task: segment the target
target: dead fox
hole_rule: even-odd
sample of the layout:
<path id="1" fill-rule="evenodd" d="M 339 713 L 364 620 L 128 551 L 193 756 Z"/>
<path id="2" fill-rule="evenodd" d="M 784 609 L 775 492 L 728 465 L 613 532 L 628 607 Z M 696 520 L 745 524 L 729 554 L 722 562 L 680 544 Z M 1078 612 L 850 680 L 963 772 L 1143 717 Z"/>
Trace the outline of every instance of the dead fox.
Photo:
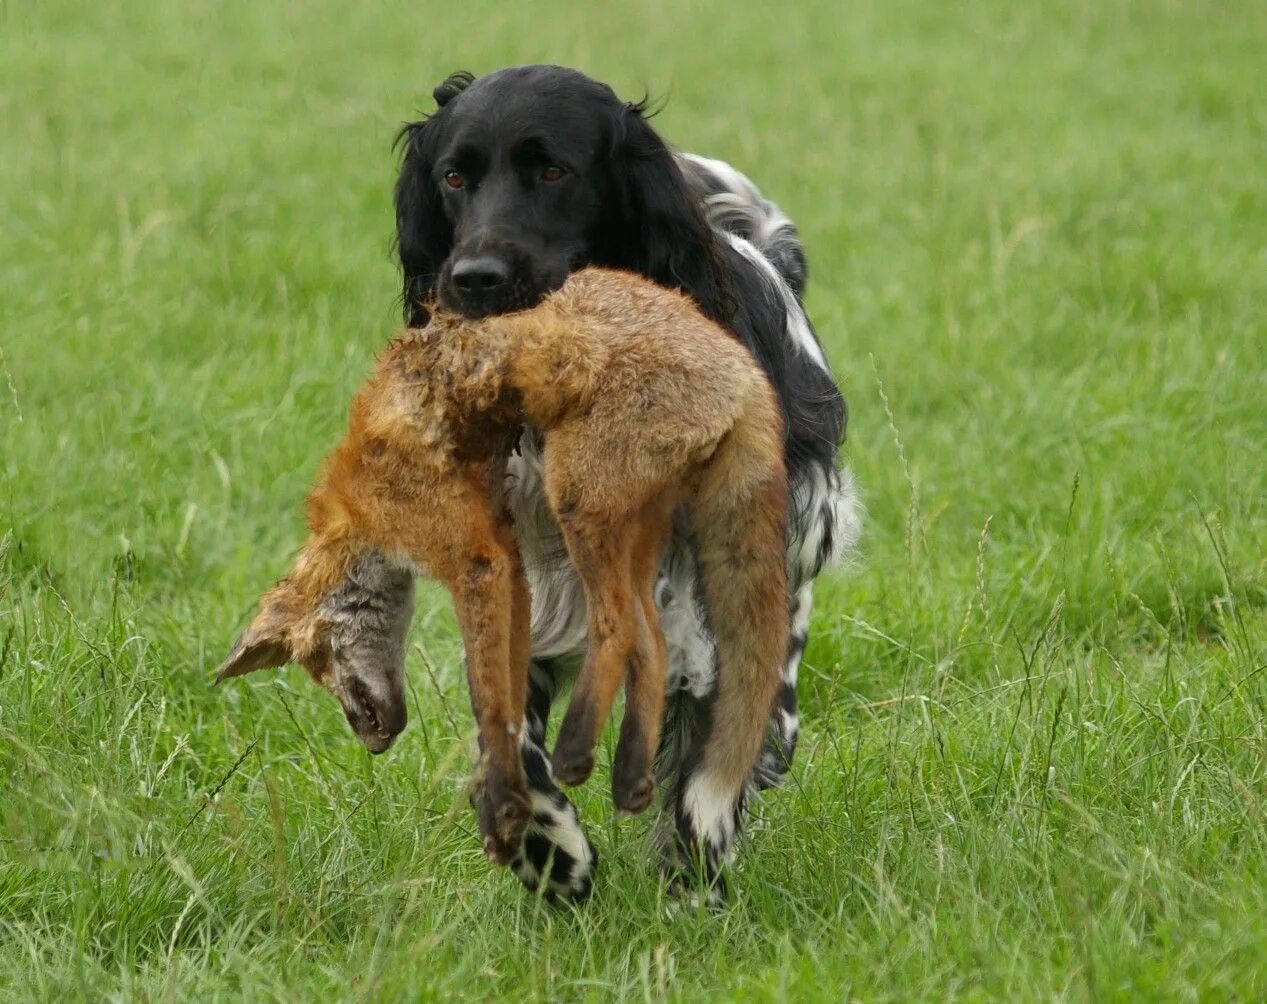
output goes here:
<path id="1" fill-rule="evenodd" d="M 348 434 L 326 461 L 306 507 L 310 534 L 290 574 L 262 597 L 260 611 L 218 671 L 217 680 L 296 661 L 338 698 L 354 730 L 373 753 L 386 749 L 406 723 L 403 689 L 404 640 L 412 610 L 414 573 L 429 574 L 451 591 L 463 639 L 483 769 L 475 800 L 488 856 L 504 864 L 517 852 L 530 811 L 520 750 L 529 666 L 530 595 L 503 498 L 506 462 L 525 423 L 543 435 L 545 490 L 586 593 L 589 649 L 557 738 L 552 767 L 564 783 L 580 784 L 593 770 L 593 750 L 622 681 L 627 701 L 613 767 L 612 794 L 618 808 L 640 812 L 653 797 L 652 765 L 663 715 L 666 651 L 653 598 L 654 580 L 671 523 L 681 511 L 693 535 L 708 623 L 717 641 L 717 687 L 710 728 L 700 748 L 707 790 L 695 797 L 739 800 L 761 748 L 787 644 L 789 599 L 785 565 L 786 492 L 780 415 L 773 391 L 749 353 L 682 296 L 631 274 L 593 268 L 577 272 L 533 310 L 475 321 L 439 312 L 425 329 L 407 330 L 389 346 L 353 403 Z"/>

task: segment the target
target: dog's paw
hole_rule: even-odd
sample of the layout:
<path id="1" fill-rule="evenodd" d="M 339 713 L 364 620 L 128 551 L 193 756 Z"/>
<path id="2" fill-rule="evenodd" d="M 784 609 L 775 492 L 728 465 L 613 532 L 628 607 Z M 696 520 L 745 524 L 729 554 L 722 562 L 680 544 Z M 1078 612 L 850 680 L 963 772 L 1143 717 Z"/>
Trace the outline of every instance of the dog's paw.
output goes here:
<path id="1" fill-rule="evenodd" d="M 598 860 L 597 852 L 581 827 L 574 807 L 564 799 L 561 806 L 547 793 L 532 791 L 533 812 L 518 852 L 510 863 L 511 870 L 531 892 L 543 891 L 545 898 L 551 901 L 582 902 L 590 896 Z"/>
<path id="2" fill-rule="evenodd" d="M 687 867 L 682 861 L 664 860 L 661 865 L 660 874 L 668 895 L 670 910 L 697 910 L 701 909 L 718 910 L 725 908 L 730 902 L 729 890 L 724 877 L 720 872 L 709 872 Z"/>
<path id="3" fill-rule="evenodd" d="M 511 862 L 511 869 L 525 886 L 533 892 L 540 891 L 549 901 L 582 902 L 590 895 L 598 859 L 597 852 L 582 828 L 576 808 L 555 784 L 545 754 L 534 744 L 526 743 L 523 748 L 523 759 L 532 811 L 519 852 Z"/>

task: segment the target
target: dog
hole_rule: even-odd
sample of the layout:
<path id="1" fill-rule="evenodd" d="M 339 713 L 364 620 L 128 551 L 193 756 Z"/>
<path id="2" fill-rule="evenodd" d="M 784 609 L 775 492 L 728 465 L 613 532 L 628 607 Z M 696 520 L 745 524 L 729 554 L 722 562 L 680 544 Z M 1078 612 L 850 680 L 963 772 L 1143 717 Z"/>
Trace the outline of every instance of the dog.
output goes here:
<path id="1" fill-rule="evenodd" d="M 645 103 L 624 103 L 607 87 L 572 69 L 526 65 L 485 75 L 453 74 L 434 90 L 437 111 L 401 130 L 403 155 L 395 192 L 397 241 L 406 322 L 421 325 L 437 304 L 475 318 L 530 306 L 586 264 L 630 270 L 685 294 L 750 352 L 766 372 L 780 403 L 788 481 L 787 573 L 794 594 L 787 616 L 791 635 L 767 744 L 753 775 L 752 788 L 775 786 L 788 770 L 799 733 L 795 681 L 807 638 L 814 577 L 853 547 L 860 533 L 861 509 L 850 470 L 837 464 L 846 425 L 845 405 L 801 301 L 808 275 L 806 258 L 793 223 L 742 174 L 723 162 L 672 152 L 649 123 Z M 669 649 L 669 697 L 658 768 L 665 795 L 657 839 L 673 872 L 675 848 L 705 845 L 713 889 L 725 889 L 715 873 L 729 857 L 744 814 L 744 801 L 705 797 L 692 751 L 712 729 L 717 644 L 699 595 L 698 566 L 687 526 L 678 522 L 662 562 L 655 593 Z M 539 437 L 529 428 L 509 466 L 508 486 L 515 531 L 533 588 L 532 663 L 527 712 L 530 761 L 543 764 L 550 705 L 586 649 L 586 615 L 582 587 L 545 498 Z M 530 828 L 524 855 L 536 872 L 528 884 L 546 881 L 559 896 L 584 896 L 596 858 L 553 778 L 539 771 L 529 777 L 545 809 Z"/>
<path id="2" fill-rule="evenodd" d="M 425 330 L 408 331 L 389 346 L 353 404 L 348 435 L 327 459 L 307 506 L 310 534 L 291 573 L 271 591 L 217 673 L 217 681 L 295 661 L 338 698 L 352 727 L 371 752 L 383 752 L 404 726 L 404 637 L 412 610 L 414 571 L 432 575 L 451 592 L 464 642 L 481 755 L 475 802 L 487 856 L 528 875 L 520 852 L 532 807 L 521 750 L 530 654 L 530 595 L 504 499 L 505 467 L 525 420 L 545 436 L 544 491 L 585 590 L 589 651 L 555 744 L 553 774 L 571 785 L 585 782 L 593 768 L 593 751 L 621 683 L 628 696 L 611 776 L 615 806 L 639 813 L 653 800 L 652 758 L 660 736 L 666 677 L 666 648 L 652 591 L 674 514 L 683 512 L 696 546 L 703 601 L 718 645 L 714 726 L 691 752 L 712 797 L 740 798 L 760 753 L 786 647 L 788 594 L 784 550 L 787 489 L 778 406 L 767 380 L 745 349 L 700 314 L 686 297 L 626 272 L 589 268 L 575 273 L 532 310 L 477 320 L 437 311 Z"/>

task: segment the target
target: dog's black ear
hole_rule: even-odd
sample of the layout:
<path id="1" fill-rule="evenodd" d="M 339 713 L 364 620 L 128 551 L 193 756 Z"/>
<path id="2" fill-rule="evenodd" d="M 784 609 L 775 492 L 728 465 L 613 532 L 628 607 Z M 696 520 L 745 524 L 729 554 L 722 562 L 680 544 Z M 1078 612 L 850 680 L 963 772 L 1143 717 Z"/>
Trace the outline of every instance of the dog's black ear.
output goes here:
<path id="1" fill-rule="evenodd" d="M 438 107 L 442 108 L 459 93 L 464 90 L 475 80 L 474 75 L 468 71 L 455 71 L 433 90 L 433 95 Z"/>
<path id="2" fill-rule="evenodd" d="M 663 285 L 684 290 L 694 298 L 706 314 L 722 324 L 731 322 L 735 303 L 729 291 L 714 234 L 669 148 L 646 119 L 644 102 L 623 105 L 616 128 L 611 163 L 616 218 L 607 222 L 599 239 L 601 263 L 640 272 Z"/>
<path id="3" fill-rule="evenodd" d="M 395 189 L 396 228 L 396 247 L 402 271 L 404 316 L 406 324 L 412 327 L 424 326 L 430 318 L 429 305 L 440 272 L 453 244 L 453 227 L 443 210 L 441 198 L 434 176 L 435 118 L 407 124 L 398 136 L 398 144 L 404 149 L 401 168 Z M 441 87 L 437 89 L 437 101 Z"/>

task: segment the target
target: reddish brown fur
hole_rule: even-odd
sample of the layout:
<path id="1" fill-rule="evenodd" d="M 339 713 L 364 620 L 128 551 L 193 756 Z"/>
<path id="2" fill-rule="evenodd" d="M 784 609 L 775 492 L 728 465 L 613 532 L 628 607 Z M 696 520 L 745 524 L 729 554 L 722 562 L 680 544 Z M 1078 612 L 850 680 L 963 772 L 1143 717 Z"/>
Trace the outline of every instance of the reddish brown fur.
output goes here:
<path id="1" fill-rule="evenodd" d="M 592 752 L 622 681 L 628 698 L 613 773 L 613 796 L 620 807 L 638 812 L 652 797 L 651 766 L 663 713 L 666 653 L 651 590 L 674 511 L 684 506 L 696 535 L 708 617 L 718 641 L 718 689 L 704 765 L 720 783 L 739 792 L 760 750 L 786 644 L 788 602 L 784 556 L 785 481 L 778 409 L 766 379 L 746 350 L 700 314 L 686 298 L 630 274 L 587 268 L 534 310 L 474 322 L 439 313 L 426 329 L 408 331 L 391 344 L 354 402 L 348 435 L 329 457 L 307 505 L 310 534 L 291 575 L 263 598 L 261 612 L 221 669 L 221 678 L 290 659 L 305 664 L 314 678 L 330 687 L 328 646 L 323 643 L 322 603 L 361 554 L 374 549 L 430 573 L 452 593 L 466 649 L 471 697 L 479 729 L 485 778 L 478 806 L 489 855 L 504 862 L 516 849 L 528 811 L 519 747 L 529 660 L 529 594 L 509 521 L 502 507 L 504 462 L 523 423 L 545 434 L 545 489 L 585 588 L 589 623 L 589 651 L 555 745 L 554 770 L 565 783 L 580 783 L 592 770 Z"/>

